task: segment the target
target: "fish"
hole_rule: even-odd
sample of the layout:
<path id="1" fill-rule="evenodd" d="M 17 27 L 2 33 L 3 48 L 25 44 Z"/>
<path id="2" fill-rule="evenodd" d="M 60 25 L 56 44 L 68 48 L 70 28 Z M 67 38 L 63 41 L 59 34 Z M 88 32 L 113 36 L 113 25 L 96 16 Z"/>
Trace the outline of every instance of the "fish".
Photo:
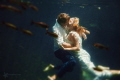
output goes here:
<path id="1" fill-rule="evenodd" d="M 31 25 L 35 24 L 37 26 L 44 28 L 48 28 L 49 26 L 49 25 L 43 22 L 36 22 L 32 21 L 31 24 Z"/>
<path id="2" fill-rule="evenodd" d="M 1 3 L 0 8 L 4 8 L 8 6 L 2 4 Z"/>
<path id="3" fill-rule="evenodd" d="M 111 68 L 104 66 L 99 65 L 93 68 L 93 69 L 97 71 L 109 70 Z"/>
<path id="4" fill-rule="evenodd" d="M 95 47 L 100 49 L 109 50 L 109 47 L 107 47 L 102 44 L 98 43 L 94 43 L 93 46 L 95 46 Z"/>
<path id="5" fill-rule="evenodd" d="M 33 34 L 30 30 L 20 29 L 18 29 L 24 33 L 29 35 L 32 36 Z"/>
<path id="6" fill-rule="evenodd" d="M 19 30 L 18 29 L 14 24 L 10 23 L 9 23 L 2 21 L 1 25 L 2 24 L 5 25 L 10 28 L 15 30 Z"/>
<path id="7" fill-rule="evenodd" d="M 21 6 L 22 9 L 27 10 L 29 4 L 30 6 L 31 2 L 27 1 L 28 2 L 24 2 L 21 0 L 22 1 L 14 0 L 7 0 L 8 4 L 9 3 L 15 4 Z"/>
<path id="8" fill-rule="evenodd" d="M 29 5 L 29 7 L 36 11 L 38 11 L 38 8 L 37 7 L 33 5 Z"/>
<path id="9" fill-rule="evenodd" d="M 15 12 L 22 13 L 22 11 L 17 8 L 10 5 L 0 5 L 0 8 L 3 9 L 10 10 Z"/>
<path id="10" fill-rule="evenodd" d="M 97 67 L 92 68 L 97 71 L 101 71 L 99 72 L 103 71 L 103 70 Z"/>
<path id="11" fill-rule="evenodd" d="M 55 66 L 53 64 L 49 64 L 49 65 L 45 67 L 43 71 L 45 72 L 51 70 L 52 68 L 53 70 Z"/>
<path id="12" fill-rule="evenodd" d="M 48 29 L 46 29 L 46 34 L 47 34 L 52 37 L 57 38 L 58 36 L 56 33 L 48 31 Z"/>

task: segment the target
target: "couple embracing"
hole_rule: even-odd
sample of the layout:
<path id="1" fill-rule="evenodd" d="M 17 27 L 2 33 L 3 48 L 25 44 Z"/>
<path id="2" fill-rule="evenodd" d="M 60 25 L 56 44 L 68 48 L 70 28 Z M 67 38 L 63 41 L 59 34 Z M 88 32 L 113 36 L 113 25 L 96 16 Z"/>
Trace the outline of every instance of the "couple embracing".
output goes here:
<path id="1" fill-rule="evenodd" d="M 80 21 L 78 17 L 70 17 L 68 14 L 64 13 L 60 13 L 57 18 L 56 21 L 55 25 L 53 26 L 53 30 L 58 36 L 58 38 L 54 38 L 54 55 L 63 62 L 63 64 L 59 66 L 53 67 L 56 69 L 58 69 L 58 72 L 55 74 L 51 76 L 48 76 L 48 79 L 51 80 L 56 80 L 57 78 L 61 78 L 66 72 L 70 72 L 75 68 L 73 67 L 77 64 L 76 62 L 76 58 L 78 59 L 80 64 L 81 64 L 80 66 L 82 70 L 82 73 L 79 75 L 82 75 L 82 80 L 104 80 L 108 79 L 112 76 L 116 76 L 116 75 L 120 76 L 120 70 L 111 70 L 107 68 L 102 66 L 102 71 L 98 71 L 94 69 L 95 67 L 94 63 L 91 61 L 90 56 L 88 52 L 82 48 L 82 37 L 85 41 L 86 38 L 87 40 L 87 38 L 86 34 L 90 34 L 90 33 L 86 28 L 79 25 Z M 76 55 L 74 56 L 69 52 L 71 51 L 74 54 Z"/>

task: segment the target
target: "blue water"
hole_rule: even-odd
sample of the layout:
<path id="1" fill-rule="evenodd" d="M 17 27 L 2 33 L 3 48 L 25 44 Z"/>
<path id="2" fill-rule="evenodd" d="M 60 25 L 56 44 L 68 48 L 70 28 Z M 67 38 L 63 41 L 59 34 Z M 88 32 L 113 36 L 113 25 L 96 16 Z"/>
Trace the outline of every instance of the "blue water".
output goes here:
<path id="1" fill-rule="evenodd" d="M 28 0 L 39 9 L 39 11 L 35 11 L 30 8 L 26 9 L 28 10 L 24 10 L 19 6 L 14 4 L 6 3 L 6 1 L 4 0 L 0 0 L 0 4 L 11 5 L 16 7 L 23 11 L 23 13 L 22 14 L 15 12 L 7 10 L 0 10 L 0 22 L 5 21 L 13 24 L 20 28 L 26 29 L 32 31 L 34 35 L 30 36 L 19 31 L 11 29 L 3 25 L 0 25 L 0 77 L 4 76 L 4 72 L 10 74 L 17 74 L 15 75 L 7 75 L 9 76 L 4 79 L 7 80 L 47 80 L 47 76 L 52 74 L 55 72 L 43 72 L 44 68 L 51 63 L 54 64 L 61 64 L 61 62 L 54 56 L 53 51 L 53 37 L 49 36 L 45 34 L 45 29 L 30 24 L 33 19 L 36 22 L 43 22 L 47 23 L 50 27 L 49 26 L 49 31 L 52 31 L 52 27 L 54 24 L 58 14 L 61 13 L 67 13 L 72 17 L 79 17 L 80 19 L 80 24 L 90 30 L 91 34 L 89 35 L 87 40 L 83 41 L 83 48 L 89 52 L 91 56 L 92 61 L 97 65 L 100 64 L 106 66 L 110 66 L 111 69 L 120 69 L 120 57 L 119 59 L 120 53 L 120 12 L 119 8 L 120 8 L 118 0 L 71 0 L 67 1 L 63 0 Z M 73 72 L 72 73 L 68 73 L 60 80 L 80 80 L 80 75 L 79 66 L 76 66 Z M 99 49 L 94 47 L 92 43 L 101 43 L 108 47 L 111 47 L 109 51 Z"/>

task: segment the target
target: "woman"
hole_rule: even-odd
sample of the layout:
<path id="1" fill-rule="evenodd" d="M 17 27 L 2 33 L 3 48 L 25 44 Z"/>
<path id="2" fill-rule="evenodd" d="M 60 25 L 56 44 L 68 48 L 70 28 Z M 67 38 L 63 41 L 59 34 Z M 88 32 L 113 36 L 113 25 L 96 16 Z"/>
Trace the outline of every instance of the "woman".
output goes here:
<path id="1" fill-rule="evenodd" d="M 90 61 L 90 56 L 88 52 L 82 48 L 82 38 L 87 39 L 87 38 L 86 34 L 90 34 L 90 32 L 83 27 L 79 26 L 79 18 L 75 17 L 73 18 L 71 18 L 69 28 L 70 31 L 67 37 L 67 42 L 69 43 L 71 43 L 67 46 L 62 45 L 63 49 L 66 50 L 70 50 L 74 51 L 75 54 L 78 58 L 81 65 L 82 72 L 83 78 L 82 80 L 104 80 L 111 77 L 112 76 L 119 75 L 120 77 L 120 70 L 110 70 L 106 68 L 102 67 L 104 68 L 102 69 L 99 71 L 100 70 L 95 70 L 96 67 L 95 66 L 91 60 Z"/>

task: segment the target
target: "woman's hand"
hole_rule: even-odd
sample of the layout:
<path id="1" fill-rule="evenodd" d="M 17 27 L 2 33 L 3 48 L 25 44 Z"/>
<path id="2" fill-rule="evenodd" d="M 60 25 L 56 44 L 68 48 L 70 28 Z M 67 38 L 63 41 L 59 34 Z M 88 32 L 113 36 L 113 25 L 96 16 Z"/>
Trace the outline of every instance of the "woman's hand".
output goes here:
<path id="1" fill-rule="evenodd" d="M 73 46 L 72 44 L 64 42 L 64 43 L 60 45 L 65 48 L 69 48 Z"/>
<path id="2" fill-rule="evenodd" d="M 62 44 L 61 46 L 63 50 L 69 50 L 69 48 L 65 48 Z"/>
<path id="3" fill-rule="evenodd" d="M 87 38 L 87 37 L 85 33 L 82 33 L 82 37 L 84 38 L 85 41 Z"/>
<path id="4" fill-rule="evenodd" d="M 63 45 L 60 45 L 62 49 L 64 49 Z"/>
<path id="5" fill-rule="evenodd" d="M 90 34 L 90 31 L 86 30 L 85 31 L 86 34 Z"/>

